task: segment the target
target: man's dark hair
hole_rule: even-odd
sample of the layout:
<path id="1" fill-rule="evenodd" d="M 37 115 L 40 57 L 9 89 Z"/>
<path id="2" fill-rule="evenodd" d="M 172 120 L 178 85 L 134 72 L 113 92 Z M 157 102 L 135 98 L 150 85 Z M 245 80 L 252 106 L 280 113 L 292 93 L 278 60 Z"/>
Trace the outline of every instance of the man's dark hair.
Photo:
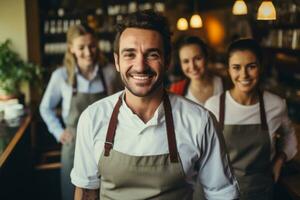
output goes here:
<path id="1" fill-rule="evenodd" d="M 164 55 L 167 61 L 168 59 L 169 61 L 171 50 L 171 32 L 169 28 L 169 25 L 166 18 L 160 14 L 151 10 L 145 10 L 147 11 L 142 11 L 131 14 L 126 17 L 121 23 L 117 24 L 116 30 L 117 32 L 115 37 L 114 46 L 114 53 L 119 54 L 119 51 L 120 37 L 123 32 L 126 28 L 136 28 L 153 30 L 159 32 L 162 37 L 163 44 L 164 50 Z"/>
<path id="2" fill-rule="evenodd" d="M 253 53 L 256 57 L 260 65 L 262 65 L 262 59 L 263 55 L 262 54 L 262 50 L 260 46 L 256 40 L 250 38 L 247 38 L 243 39 L 239 39 L 232 42 L 229 46 L 227 52 L 227 63 L 229 63 L 229 59 L 233 52 L 234 53 L 236 51 L 242 51 L 247 50 Z"/>

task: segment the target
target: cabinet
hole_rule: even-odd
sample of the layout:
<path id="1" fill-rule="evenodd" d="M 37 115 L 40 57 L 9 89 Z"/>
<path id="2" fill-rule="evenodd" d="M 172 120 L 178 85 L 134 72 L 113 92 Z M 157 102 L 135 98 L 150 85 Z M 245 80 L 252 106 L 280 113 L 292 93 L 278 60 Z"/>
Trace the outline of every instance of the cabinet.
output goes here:
<path id="1" fill-rule="evenodd" d="M 256 38 L 261 41 L 265 60 L 264 66 L 266 67 L 266 72 L 265 76 L 267 89 L 268 89 L 278 94 L 287 100 L 288 110 L 290 118 L 296 122 L 300 122 L 300 10 L 296 12 L 290 12 L 295 9 L 299 9 L 299 6 L 292 6 L 293 9 L 289 9 L 288 12 L 284 11 L 284 16 L 279 14 L 282 12 L 279 6 L 279 11 L 277 21 L 257 21 Z"/>
<path id="2" fill-rule="evenodd" d="M 165 9 L 165 3 L 161 0 L 126 1 L 122 0 L 104 1 L 93 1 L 86 3 L 79 1 L 72 3 L 68 1 L 56 0 L 54 4 L 47 4 L 40 0 L 40 25 L 42 64 L 45 69 L 46 82 L 47 82 L 52 71 L 58 66 L 62 65 L 64 54 L 67 48 L 66 41 L 66 33 L 69 27 L 75 24 L 87 23 L 94 29 L 98 37 L 99 41 L 98 45 L 101 51 L 108 60 L 112 62 L 113 54 L 113 43 L 115 32 L 115 26 L 117 22 L 123 20 L 127 14 L 140 10 L 153 9 L 162 13 Z"/>

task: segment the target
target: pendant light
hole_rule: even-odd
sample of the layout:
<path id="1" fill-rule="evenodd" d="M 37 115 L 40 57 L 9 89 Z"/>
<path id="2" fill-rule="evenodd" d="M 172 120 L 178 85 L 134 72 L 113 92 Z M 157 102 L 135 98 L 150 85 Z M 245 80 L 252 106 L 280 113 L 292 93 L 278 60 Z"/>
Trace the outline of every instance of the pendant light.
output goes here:
<path id="1" fill-rule="evenodd" d="M 179 18 L 177 22 L 177 29 L 181 31 L 187 30 L 188 28 L 188 21 L 184 18 Z"/>
<path id="2" fill-rule="evenodd" d="M 272 2 L 273 1 L 268 0 L 264 0 L 261 4 L 258 9 L 257 18 L 257 20 L 276 20 L 276 11 L 274 6 Z"/>
<path id="3" fill-rule="evenodd" d="M 197 1 L 199 0 L 194 0 L 194 6 L 195 12 L 190 19 L 190 27 L 193 28 L 200 28 L 204 25 L 203 24 L 201 17 L 198 13 L 198 3 Z"/>
<path id="4" fill-rule="evenodd" d="M 203 25 L 202 19 L 201 19 L 200 15 L 196 14 L 195 14 L 191 17 L 190 22 L 190 27 L 193 28 L 201 28 Z"/>
<path id="5" fill-rule="evenodd" d="M 248 11 L 247 10 L 247 6 L 245 2 L 243 1 L 245 0 L 236 0 L 234 4 L 232 9 L 232 13 L 235 15 L 246 15 Z"/>

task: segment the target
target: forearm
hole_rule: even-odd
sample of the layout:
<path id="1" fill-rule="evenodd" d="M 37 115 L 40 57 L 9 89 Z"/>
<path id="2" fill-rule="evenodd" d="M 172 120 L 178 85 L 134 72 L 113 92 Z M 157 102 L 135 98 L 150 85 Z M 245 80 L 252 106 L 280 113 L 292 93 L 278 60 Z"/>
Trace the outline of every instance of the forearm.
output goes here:
<path id="1" fill-rule="evenodd" d="M 275 157 L 273 161 L 273 177 L 275 182 L 277 182 L 279 178 L 281 172 L 282 166 L 283 166 L 285 162 L 287 157 L 285 153 L 283 152 L 278 152 L 275 156 Z"/>
<path id="2" fill-rule="evenodd" d="M 277 152 L 274 158 L 275 163 L 277 161 L 283 162 L 282 163 L 286 162 L 287 158 L 287 156 L 285 152 L 281 151 L 280 151 L 278 152 Z"/>
<path id="3" fill-rule="evenodd" d="M 42 118 L 47 126 L 48 129 L 50 133 L 54 135 L 57 140 L 58 142 L 60 138 L 60 137 L 64 130 L 64 129 L 57 115 L 56 114 L 55 109 L 53 108 L 44 107 L 40 106 L 40 113 Z"/>
<path id="4" fill-rule="evenodd" d="M 88 189 L 76 187 L 75 192 L 75 196 L 74 200 L 97 200 L 101 199 L 99 197 L 99 189 Z"/>

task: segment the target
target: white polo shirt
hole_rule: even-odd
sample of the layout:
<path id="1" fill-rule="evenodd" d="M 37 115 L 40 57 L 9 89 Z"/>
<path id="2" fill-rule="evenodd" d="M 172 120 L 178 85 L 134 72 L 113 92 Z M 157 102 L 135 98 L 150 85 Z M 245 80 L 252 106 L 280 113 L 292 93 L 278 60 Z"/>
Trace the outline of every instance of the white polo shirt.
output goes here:
<path id="1" fill-rule="evenodd" d="M 172 110 L 177 146 L 186 177 L 187 183 L 193 184 L 197 181 L 202 183 L 207 199 L 234 199 L 238 197 L 238 190 L 237 183 L 230 170 L 227 157 L 225 153 L 223 138 L 216 131 L 215 126 L 215 122 L 207 110 L 197 104 L 183 98 L 174 94 L 169 94 Z M 78 187 L 92 189 L 96 189 L 100 187 L 100 181 L 97 176 L 98 172 L 98 164 L 104 145 L 108 126 L 113 109 L 121 93 L 120 92 L 98 101 L 87 108 L 82 114 L 79 120 L 77 132 L 74 167 L 71 173 L 72 183 Z M 146 124 L 137 115 L 132 112 L 123 100 L 122 104 L 119 111 L 117 128 L 113 147 L 116 151 L 135 156 L 144 156 L 165 154 L 169 152 L 168 145 L 163 104 L 159 106 L 154 115 Z M 197 170 L 195 166 L 200 166 Z"/>

